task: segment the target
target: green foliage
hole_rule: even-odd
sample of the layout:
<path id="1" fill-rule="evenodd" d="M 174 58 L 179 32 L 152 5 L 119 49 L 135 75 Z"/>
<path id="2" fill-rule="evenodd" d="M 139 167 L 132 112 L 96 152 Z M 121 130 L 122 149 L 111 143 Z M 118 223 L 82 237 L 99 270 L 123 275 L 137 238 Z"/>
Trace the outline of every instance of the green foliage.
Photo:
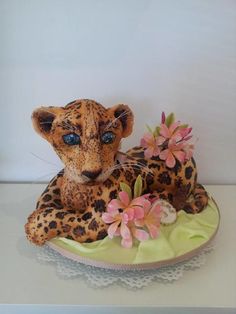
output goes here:
<path id="1" fill-rule="evenodd" d="M 165 123 L 168 128 L 175 120 L 175 118 L 174 113 L 170 113 L 166 118 L 166 119 Z"/>
<path id="2" fill-rule="evenodd" d="M 136 198 L 140 196 L 141 196 L 142 192 L 142 178 L 140 174 L 136 179 L 134 186 L 134 198 Z"/>
<path id="3" fill-rule="evenodd" d="M 121 182 L 120 185 L 121 190 L 125 192 L 127 192 L 128 195 L 130 200 L 132 199 L 132 191 L 130 187 L 130 186 L 123 182 Z"/>

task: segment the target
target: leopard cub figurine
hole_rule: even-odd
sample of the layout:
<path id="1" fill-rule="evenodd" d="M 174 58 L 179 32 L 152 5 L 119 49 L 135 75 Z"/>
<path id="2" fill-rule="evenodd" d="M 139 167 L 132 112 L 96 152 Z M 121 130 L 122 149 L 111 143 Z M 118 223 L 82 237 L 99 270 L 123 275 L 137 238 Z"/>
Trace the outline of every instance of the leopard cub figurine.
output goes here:
<path id="1" fill-rule="evenodd" d="M 92 100 L 83 99 L 74 101 L 63 107 L 42 107 L 35 110 L 32 115 L 33 125 L 36 131 L 51 144 L 65 166 L 51 181 L 38 200 L 36 209 L 28 218 L 25 228 L 28 239 L 36 245 L 42 245 L 47 241 L 57 236 L 64 237 L 80 242 L 91 242 L 102 239 L 107 236 L 108 225 L 103 222 L 102 215 L 110 201 L 118 196 L 120 181 L 132 186 L 140 173 L 143 180 L 143 193 L 151 193 L 159 198 L 168 200 L 177 210 L 182 209 L 189 213 L 197 213 L 203 210 L 208 202 L 208 197 L 204 188 L 197 183 L 197 172 L 195 162 L 193 158 L 181 164 L 177 161 L 175 167 L 170 169 L 159 157 L 145 158 L 143 147 L 134 147 L 127 152 L 123 162 L 118 158 L 121 139 L 131 135 L 133 126 L 133 113 L 127 105 L 120 104 L 107 109 L 100 104 Z"/>

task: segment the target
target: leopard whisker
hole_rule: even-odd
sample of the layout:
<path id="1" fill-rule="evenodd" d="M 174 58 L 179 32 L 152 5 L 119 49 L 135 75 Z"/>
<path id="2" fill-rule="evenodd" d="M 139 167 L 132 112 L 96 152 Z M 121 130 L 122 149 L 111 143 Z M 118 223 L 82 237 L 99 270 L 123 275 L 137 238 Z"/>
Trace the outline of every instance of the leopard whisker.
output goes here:
<path id="1" fill-rule="evenodd" d="M 57 168 L 62 168 L 58 165 L 56 165 L 56 164 L 45 159 L 32 152 L 29 153 L 34 156 L 36 158 L 44 162 L 53 166 Z"/>

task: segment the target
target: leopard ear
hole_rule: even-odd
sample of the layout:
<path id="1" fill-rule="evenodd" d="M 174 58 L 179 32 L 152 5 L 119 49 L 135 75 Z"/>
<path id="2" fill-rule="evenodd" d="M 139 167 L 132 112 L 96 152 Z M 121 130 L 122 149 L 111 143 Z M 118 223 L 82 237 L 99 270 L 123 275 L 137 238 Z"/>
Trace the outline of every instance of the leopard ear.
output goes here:
<path id="1" fill-rule="evenodd" d="M 122 135 L 124 138 L 129 136 L 132 132 L 133 128 L 134 117 L 132 112 L 129 106 L 123 104 L 119 104 L 109 109 L 113 111 L 114 118 L 119 120 L 121 122 L 123 131 Z"/>
<path id="2" fill-rule="evenodd" d="M 48 140 L 49 138 L 53 122 L 55 119 L 60 110 L 60 108 L 56 107 L 41 107 L 33 111 L 32 116 L 32 120 L 34 128 L 36 131 L 38 133 L 43 137 Z"/>

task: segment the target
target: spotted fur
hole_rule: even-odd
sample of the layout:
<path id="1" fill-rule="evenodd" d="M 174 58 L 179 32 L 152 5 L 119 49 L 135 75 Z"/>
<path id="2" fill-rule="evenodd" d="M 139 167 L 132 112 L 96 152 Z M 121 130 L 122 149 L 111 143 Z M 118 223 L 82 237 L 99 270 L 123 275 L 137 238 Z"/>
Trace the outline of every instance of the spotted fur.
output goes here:
<path id="1" fill-rule="evenodd" d="M 76 100 L 63 107 L 42 107 L 33 112 L 32 118 L 34 126 L 37 132 L 49 142 L 66 166 L 49 184 L 38 200 L 36 210 L 29 216 L 25 229 L 28 239 L 38 245 L 42 245 L 47 241 L 57 236 L 65 237 L 80 242 L 90 242 L 102 239 L 107 235 L 107 226 L 101 219 L 102 214 L 106 209 L 108 202 L 117 196 L 121 181 L 133 186 L 137 176 L 141 174 L 143 181 L 143 193 L 151 193 L 169 201 L 178 210 L 182 209 L 189 213 L 197 213 L 204 209 L 208 201 L 208 197 L 203 187 L 197 183 L 197 172 L 195 162 L 193 158 L 183 164 L 177 163 L 173 169 L 168 168 L 158 157 L 153 157 L 149 160 L 145 158 L 143 147 L 134 147 L 122 156 L 123 162 L 119 161 L 119 147 L 121 139 L 131 134 L 133 125 L 133 115 L 128 106 L 120 105 L 107 109 L 95 101 L 87 100 Z M 81 141 L 79 145 L 69 146 L 63 142 L 63 135 L 74 132 L 80 136 Z M 110 144 L 101 143 L 101 135 L 108 130 L 115 134 L 115 140 Z M 93 174 L 93 179 L 86 176 L 87 173 Z"/>

